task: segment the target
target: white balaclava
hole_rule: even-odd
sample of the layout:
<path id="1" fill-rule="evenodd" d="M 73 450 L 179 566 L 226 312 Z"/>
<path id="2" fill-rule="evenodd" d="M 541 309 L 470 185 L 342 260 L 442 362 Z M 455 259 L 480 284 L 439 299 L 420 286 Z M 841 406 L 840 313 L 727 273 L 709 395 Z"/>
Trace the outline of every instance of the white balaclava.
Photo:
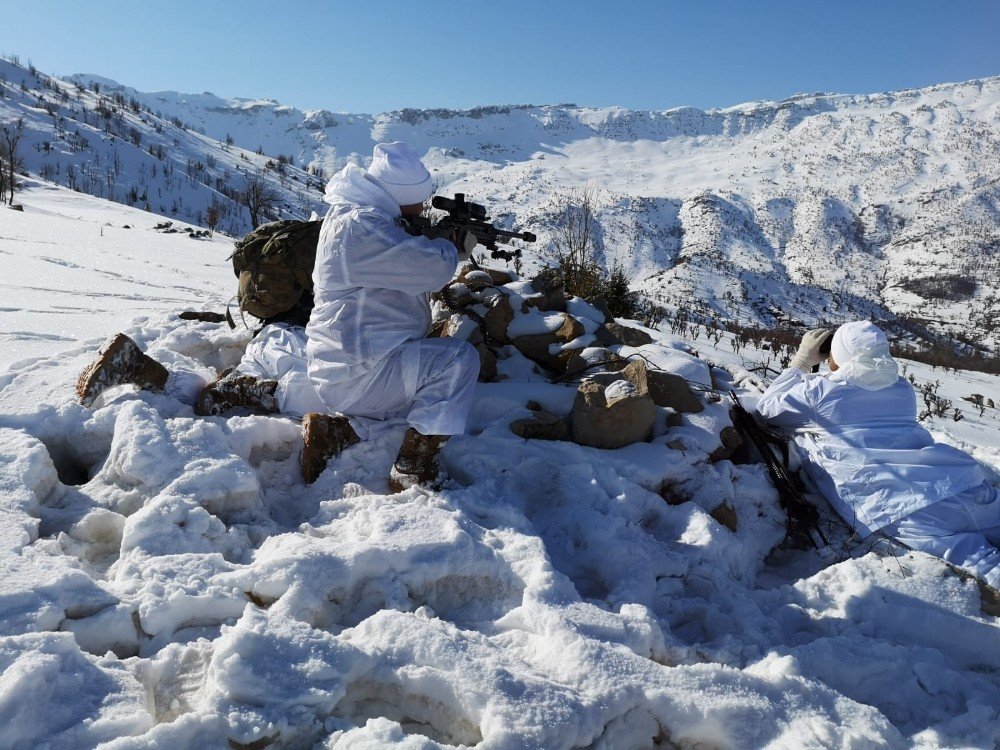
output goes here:
<path id="1" fill-rule="evenodd" d="M 891 355 L 888 340 L 884 332 L 869 321 L 857 321 L 842 325 L 834 333 L 831 346 L 831 354 L 839 369 L 830 375 L 831 379 L 847 382 L 865 390 L 876 391 L 893 385 L 898 380 L 898 365 Z"/>
<path id="2" fill-rule="evenodd" d="M 391 195 L 396 202 L 402 206 L 422 203 L 434 192 L 431 175 L 421 161 L 417 152 L 406 142 L 378 143 L 374 148 L 372 162 L 367 171 L 369 178 Z"/>

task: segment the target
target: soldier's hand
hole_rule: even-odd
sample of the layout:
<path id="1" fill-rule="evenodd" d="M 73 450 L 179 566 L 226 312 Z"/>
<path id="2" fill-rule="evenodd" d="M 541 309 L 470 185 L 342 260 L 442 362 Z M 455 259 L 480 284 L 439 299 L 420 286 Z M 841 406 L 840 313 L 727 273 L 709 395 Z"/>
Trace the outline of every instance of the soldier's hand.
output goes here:
<path id="1" fill-rule="evenodd" d="M 463 231 L 455 233 L 457 235 L 453 241 L 458 251 L 458 258 L 460 262 L 468 261 L 471 257 L 472 253 L 478 242 L 474 232 Z"/>
<path id="2" fill-rule="evenodd" d="M 821 328 L 808 331 L 803 337 L 797 352 L 791 361 L 790 366 L 809 372 L 813 366 L 820 364 L 825 357 L 819 352 L 823 344 L 832 333 L 829 329 Z"/>

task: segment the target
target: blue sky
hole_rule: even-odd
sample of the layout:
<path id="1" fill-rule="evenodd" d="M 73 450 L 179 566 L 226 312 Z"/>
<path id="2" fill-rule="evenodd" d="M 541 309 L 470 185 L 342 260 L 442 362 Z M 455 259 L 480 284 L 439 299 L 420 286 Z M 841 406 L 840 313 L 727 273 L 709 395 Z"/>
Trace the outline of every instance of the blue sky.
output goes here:
<path id="1" fill-rule="evenodd" d="M 13 53 L 52 74 L 95 73 L 147 91 L 167 89 L 276 100 L 299 107 L 370 113 L 409 107 L 464 108 L 482 104 L 574 102 L 581 105 L 660 109 L 678 106 L 714 107 L 805 92 L 869 93 L 1000 74 L 1000 0 L 832 0 L 690 1 L 462 1 L 365 2 L 181 0 L 171 2 L 51 0 L 0 0 L 0 53 Z"/>

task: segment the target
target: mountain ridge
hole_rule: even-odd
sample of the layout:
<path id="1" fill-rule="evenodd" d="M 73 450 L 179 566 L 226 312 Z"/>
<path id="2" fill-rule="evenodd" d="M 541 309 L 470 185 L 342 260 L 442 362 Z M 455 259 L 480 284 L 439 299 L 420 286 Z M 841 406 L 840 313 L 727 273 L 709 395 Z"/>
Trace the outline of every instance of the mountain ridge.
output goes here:
<path id="1" fill-rule="evenodd" d="M 138 104 L 144 123 L 128 121 L 145 139 L 164 134 L 179 152 L 169 168 L 210 189 L 201 191 L 174 176 L 158 188 L 161 212 L 202 224 L 209 201 L 230 202 L 224 230 L 237 235 L 249 227 L 238 200 L 239 186 L 249 173 L 261 173 L 281 196 L 269 218 L 304 216 L 323 209 L 319 193 L 325 178 L 348 163 L 364 165 L 375 142 L 406 139 L 422 153 L 442 192 L 461 191 L 484 203 L 501 224 L 524 226 L 540 236 L 522 263 L 528 273 L 552 261 L 563 213 L 591 185 L 598 228 L 595 255 L 605 266 L 623 265 L 639 291 L 668 310 L 683 309 L 702 318 L 755 326 L 813 325 L 861 316 L 908 322 L 900 330 L 931 330 L 997 350 L 1000 336 L 1000 76 L 876 94 L 797 94 L 779 101 L 752 102 L 711 110 L 682 107 L 659 111 L 550 105 L 491 105 L 468 110 L 404 109 L 372 116 L 297 109 L 266 99 L 228 99 L 211 94 L 143 93 L 105 79 L 78 76 L 60 84 L 84 91 L 81 109 L 94 113 L 114 98 Z M 115 184 L 134 188 L 141 180 L 139 165 Z M 104 166 L 115 156 L 96 144 L 90 150 Z M 33 104 L 33 117 L 43 119 L 54 103 Z M 39 175 L 46 159 L 31 157 L 28 170 Z M 0 98 L 0 117 L 12 101 Z"/>

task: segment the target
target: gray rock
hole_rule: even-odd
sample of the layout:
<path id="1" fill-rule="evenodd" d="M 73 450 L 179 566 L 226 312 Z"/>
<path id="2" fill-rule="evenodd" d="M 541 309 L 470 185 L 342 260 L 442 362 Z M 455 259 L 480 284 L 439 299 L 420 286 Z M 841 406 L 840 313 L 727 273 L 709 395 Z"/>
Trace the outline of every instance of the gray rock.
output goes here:
<path id="1" fill-rule="evenodd" d="M 606 347 L 621 345 L 625 342 L 610 331 L 606 325 L 601 325 L 596 329 L 594 334 L 598 342 L 601 346 Z"/>
<path id="2" fill-rule="evenodd" d="M 460 281 L 455 281 L 443 288 L 438 294 L 451 309 L 462 309 L 473 304 L 477 301 L 466 284 Z"/>
<path id="3" fill-rule="evenodd" d="M 522 438 L 529 439 L 554 440 L 566 441 L 570 439 L 569 427 L 565 420 L 557 415 L 542 410 L 534 411 L 533 418 L 516 420 L 510 424 L 510 430 Z"/>
<path id="4" fill-rule="evenodd" d="M 690 413 L 697 413 L 703 411 L 704 407 L 700 399 L 693 393 L 685 380 L 677 375 L 657 370 L 650 370 L 647 374 L 649 392 L 655 404 L 659 406 L 672 408 L 679 412 Z"/>
<path id="5" fill-rule="evenodd" d="M 637 347 L 652 343 L 653 339 L 649 334 L 638 329 L 622 325 L 616 322 L 605 323 L 605 329 L 627 346 Z"/>
<path id="6" fill-rule="evenodd" d="M 682 489 L 681 485 L 670 479 L 666 479 L 661 486 L 659 492 L 660 496 L 670 505 L 675 506 L 680 505 L 691 500 L 691 497 Z"/>
<path id="7" fill-rule="evenodd" d="M 730 458 L 734 451 L 743 446 L 744 442 L 738 431 L 732 426 L 725 426 L 720 433 L 720 447 L 715 449 L 709 456 L 710 461 L 714 463 Z"/>
<path id="8" fill-rule="evenodd" d="M 535 307 L 542 311 L 556 311 L 561 312 L 566 310 L 566 301 L 564 281 L 558 270 L 551 268 L 545 268 L 531 282 L 532 288 L 538 295 L 530 297 L 524 302 L 526 307 Z"/>
<path id="9" fill-rule="evenodd" d="M 478 324 L 470 317 L 459 312 L 448 317 L 445 321 L 440 331 L 439 336 L 443 338 L 454 338 L 467 341 L 474 346 L 484 342 L 483 334 Z"/>
<path id="10" fill-rule="evenodd" d="M 480 289 L 487 285 L 500 286 L 510 283 L 514 280 L 513 274 L 502 270 L 486 268 L 475 268 L 468 264 L 459 274 L 458 279 L 466 283 L 470 289 Z"/>
<path id="11" fill-rule="evenodd" d="M 683 418 L 681 414 L 675 411 L 671 410 L 666 414 L 665 421 L 666 428 L 681 426 L 683 423 Z"/>
<path id="12" fill-rule="evenodd" d="M 496 382 L 499 378 L 497 363 L 498 358 L 483 341 L 474 345 L 480 357 L 480 370 L 478 378 L 479 382 Z"/>
<path id="13" fill-rule="evenodd" d="M 490 269 L 483 269 L 491 278 L 494 285 L 499 286 L 511 283 L 514 279 L 514 275 L 511 273 L 506 271 L 495 269 Z"/>
<path id="14" fill-rule="evenodd" d="M 711 517 L 734 533 L 738 531 L 738 518 L 734 509 L 724 503 L 714 508 L 709 514 Z"/>
<path id="15" fill-rule="evenodd" d="M 579 387 L 570 417 L 570 431 L 574 441 L 580 444 L 599 448 L 612 449 L 649 439 L 655 418 L 654 405 L 648 392 L 645 363 L 636 361 L 629 364 L 618 376 L 617 380 L 605 385 L 592 379 L 585 380 Z"/>
<path id="16" fill-rule="evenodd" d="M 499 344 L 509 344 L 508 328 L 514 317 L 513 309 L 507 296 L 502 294 L 494 302 L 484 316 L 483 327 L 487 335 Z"/>
<path id="17" fill-rule="evenodd" d="M 614 322 L 614 317 L 611 313 L 604 298 L 602 297 L 594 297 L 584 300 L 603 314 L 604 318 L 604 323 L 609 323 Z"/>
<path id="18" fill-rule="evenodd" d="M 550 353 L 550 347 L 557 344 L 566 344 L 582 336 L 585 331 L 583 324 L 579 321 L 566 313 L 562 313 L 563 322 L 557 330 L 538 334 L 531 334 L 517 337 L 511 342 L 526 357 L 548 369 L 558 372 L 564 372 L 572 353 L 561 352 L 557 354 Z"/>
<path id="19" fill-rule="evenodd" d="M 566 374 L 576 373 L 575 377 L 593 379 L 605 385 L 621 378 L 619 372 L 629 365 L 629 360 L 615 354 L 609 350 L 595 347 L 589 347 L 586 359 L 579 353 L 584 350 L 570 350 L 572 354 L 565 369 Z M 594 364 L 599 361 L 602 364 Z"/>
<path id="20" fill-rule="evenodd" d="M 492 277 L 484 271 L 480 270 L 471 270 L 463 275 L 462 280 L 470 291 L 474 292 L 493 285 Z"/>

